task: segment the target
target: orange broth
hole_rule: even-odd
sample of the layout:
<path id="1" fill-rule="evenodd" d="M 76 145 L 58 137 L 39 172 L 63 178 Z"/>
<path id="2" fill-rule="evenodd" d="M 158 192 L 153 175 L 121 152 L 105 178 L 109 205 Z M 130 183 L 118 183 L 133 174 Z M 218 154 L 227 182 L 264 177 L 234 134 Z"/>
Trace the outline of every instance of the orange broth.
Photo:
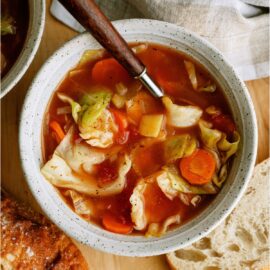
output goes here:
<path id="1" fill-rule="evenodd" d="M 227 103 L 218 84 L 215 93 L 198 92 L 193 89 L 183 62 L 185 59 L 191 61 L 195 64 L 197 77 L 199 85 L 205 84 L 208 80 L 216 82 L 211 75 L 199 64 L 193 60 L 173 49 L 163 46 L 155 44 L 148 44 L 148 48 L 144 51 L 138 54 L 138 56 L 146 66 L 149 73 L 160 85 L 168 96 L 177 104 L 182 105 L 195 105 L 203 109 L 211 105 L 218 107 L 223 114 L 230 115 L 230 111 Z M 132 168 L 127 175 L 126 185 L 124 189 L 120 194 L 112 196 L 90 198 L 94 203 L 94 214 L 91 218 L 84 217 L 101 226 L 102 226 L 102 216 L 108 211 L 117 216 L 123 217 L 127 223 L 131 223 L 131 206 L 129 199 L 136 184 L 141 177 L 145 177 L 159 170 L 164 164 L 164 158 L 161 144 L 157 143 L 145 150 L 145 149 L 138 155 L 136 163 L 144 172 L 140 175 Z M 63 129 L 68 121 L 73 122 L 71 115 L 58 115 L 56 110 L 60 107 L 66 106 L 66 104 L 59 100 L 56 93 L 61 92 L 77 100 L 94 85 L 98 85 L 91 77 L 93 66 L 100 60 L 96 60 L 79 67 L 75 67 L 72 71 L 76 71 L 71 78 L 68 74 L 63 80 L 58 87 L 51 100 L 45 118 L 43 129 L 43 147 L 44 161 L 47 161 L 52 155 L 55 149 L 58 144 L 48 126 L 48 122 L 55 120 L 61 125 Z M 150 183 L 144 193 L 144 197 L 149 198 L 145 204 L 145 209 L 149 222 L 161 222 L 171 215 L 180 214 L 182 223 L 192 218 L 204 209 L 211 202 L 215 195 L 203 195 L 200 203 L 196 208 L 192 205 L 185 205 L 178 197 L 172 200 L 169 199 L 165 196 L 156 183 Z M 129 76 L 124 69 L 112 79 L 109 74 L 107 79 L 103 81 L 104 85 L 115 91 L 115 83 L 119 81 L 124 83 L 129 89 L 135 80 Z M 129 137 L 126 143 L 122 144 L 123 150 L 129 153 L 142 138 L 138 133 L 138 125 L 131 123 L 128 128 Z M 167 133 L 172 135 L 177 134 L 189 133 L 197 137 L 199 136 L 198 126 L 186 128 L 179 128 L 167 127 Z M 164 112 L 164 108 L 160 100 L 156 100 L 150 96 L 152 113 Z M 204 113 L 202 118 L 209 121 L 208 116 Z M 73 208 L 72 204 L 66 198 L 66 202 Z M 59 189 L 65 198 L 64 189 Z M 111 58 L 107 53 L 103 58 Z M 109 108 L 114 108 L 111 102 Z M 102 171 L 102 164 L 98 167 Z M 114 146 L 105 151 L 110 151 Z M 142 89 L 146 94 L 148 94 L 146 90 Z M 120 110 L 125 114 L 125 110 Z"/>

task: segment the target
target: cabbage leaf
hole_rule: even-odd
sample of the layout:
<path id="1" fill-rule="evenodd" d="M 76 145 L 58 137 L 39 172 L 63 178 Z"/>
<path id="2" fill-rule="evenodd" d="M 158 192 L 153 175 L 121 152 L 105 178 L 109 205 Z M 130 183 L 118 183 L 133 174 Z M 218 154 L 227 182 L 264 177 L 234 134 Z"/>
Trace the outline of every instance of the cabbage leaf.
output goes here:
<path id="1" fill-rule="evenodd" d="M 79 193 L 73 190 L 67 190 L 65 193 L 66 196 L 70 197 L 74 208 L 75 212 L 80 215 L 86 215 L 91 216 L 93 213 L 94 209 L 94 205 L 92 200 L 84 195 L 82 195 Z"/>
<path id="2" fill-rule="evenodd" d="M 175 135 L 166 139 L 164 143 L 164 152 L 166 161 L 171 162 L 176 160 L 177 159 L 191 155 L 196 149 L 197 147 L 197 143 L 196 139 L 192 136 L 188 134 L 182 134 L 178 135 Z"/>
<path id="3" fill-rule="evenodd" d="M 134 227 L 137 230 L 142 230 L 146 228 L 147 224 L 147 218 L 145 212 L 145 207 L 144 196 L 143 194 L 147 186 L 147 185 L 144 181 L 140 181 L 134 189 L 132 194 L 130 198 L 130 202 L 132 207 L 131 210 L 131 218 L 133 223 L 135 224 Z"/>
<path id="4" fill-rule="evenodd" d="M 77 123 L 79 118 L 79 114 L 81 110 L 81 108 L 80 104 L 76 102 L 71 98 L 62 93 L 58 93 L 57 95 L 58 97 L 62 102 L 69 103 L 71 107 L 72 115 L 73 118 L 76 123 Z"/>
<path id="5" fill-rule="evenodd" d="M 173 103 L 170 98 L 166 96 L 162 98 L 163 103 L 167 111 L 167 115 L 168 123 L 173 126 L 176 127 L 189 127 L 195 125 L 199 120 L 202 115 L 202 111 L 199 107 L 195 106 L 184 106 L 173 104 Z"/>
<path id="6" fill-rule="evenodd" d="M 177 170 L 174 166 L 164 166 L 163 168 L 163 172 L 157 179 L 158 185 L 160 177 L 169 179 L 171 188 L 179 192 L 195 194 L 213 194 L 217 193 L 217 191 L 211 182 L 207 184 L 199 186 L 195 186 L 190 184 L 180 176 Z"/>
<path id="7" fill-rule="evenodd" d="M 210 128 L 210 126 L 207 122 L 203 121 L 199 121 L 200 135 L 202 141 L 204 145 L 205 146 L 210 149 L 217 149 L 217 144 L 219 140 L 220 140 L 222 136 L 222 132 L 218 130 Z"/>
<path id="8" fill-rule="evenodd" d="M 105 186 L 101 187 L 98 184 L 95 177 L 90 174 L 93 168 L 93 165 L 101 163 L 105 158 L 104 153 L 101 152 L 86 145 L 80 143 L 78 148 L 78 144 L 74 142 L 72 129 L 71 129 L 56 149 L 51 159 L 42 167 L 41 172 L 43 175 L 49 182 L 58 187 L 74 190 L 81 193 L 93 196 L 106 196 L 121 193 L 125 186 L 127 172 L 131 169 L 131 161 L 127 155 L 119 154 L 118 159 L 118 176 L 115 181 Z"/>
<path id="9" fill-rule="evenodd" d="M 235 154 L 238 149 L 239 141 L 240 143 L 240 137 L 239 133 L 235 131 L 233 134 L 232 138 L 232 142 L 229 142 L 227 139 L 227 135 L 225 134 L 224 133 L 221 139 L 218 143 L 218 149 L 223 152 L 221 152 L 222 162 L 224 163 L 234 154 Z"/>
<path id="10" fill-rule="evenodd" d="M 102 88 L 98 91 L 93 91 L 92 93 L 83 95 L 78 104 L 71 98 L 61 93 L 58 93 L 58 96 L 62 101 L 70 104 L 72 109 L 72 115 L 74 120 L 78 125 L 80 132 L 80 136 L 89 144 L 96 147 L 105 148 L 109 146 L 113 143 L 113 138 L 114 134 L 117 130 L 117 127 L 111 114 L 106 108 L 110 102 L 112 96 L 110 91 L 106 88 Z"/>
<path id="11" fill-rule="evenodd" d="M 85 94 L 82 98 L 80 102 L 82 109 L 81 117 L 79 125 L 82 128 L 87 128 L 89 127 L 98 119 L 109 104 L 112 96 L 112 94 L 108 91 L 101 90 L 101 91 L 90 93 L 92 94 Z"/>
<path id="12" fill-rule="evenodd" d="M 79 126 L 80 134 L 81 138 L 83 138 L 86 142 L 92 146 L 101 148 L 105 148 L 108 147 L 113 144 L 114 133 L 118 130 L 117 126 L 114 121 L 113 117 L 109 110 L 105 109 L 100 116 L 92 125 L 86 128 Z"/>
<path id="13" fill-rule="evenodd" d="M 215 175 L 213 179 L 214 184 L 218 187 L 221 188 L 221 187 L 226 180 L 227 179 L 228 171 L 228 165 L 226 162 L 221 168 L 218 175 Z"/>
<path id="14" fill-rule="evenodd" d="M 3 15 L 5 16 L 1 16 L 1 22 L 0 26 L 1 32 L 1 36 L 7 35 L 11 34 L 12 35 L 16 34 L 16 28 L 14 24 L 15 24 L 15 21 L 11 16 L 7 15 Z"/>
<path id="15" fill-rule="evenodd" d="M 148 229 L 145 235 L 147 237 L 159 237 L 166 233 L 171 225 L 174 224 L 180 224 L 181 220 L 181 216 L 179 214 L 168 217 L 167 219 L 161 223 L 153 223 L 149 224 Z"/>

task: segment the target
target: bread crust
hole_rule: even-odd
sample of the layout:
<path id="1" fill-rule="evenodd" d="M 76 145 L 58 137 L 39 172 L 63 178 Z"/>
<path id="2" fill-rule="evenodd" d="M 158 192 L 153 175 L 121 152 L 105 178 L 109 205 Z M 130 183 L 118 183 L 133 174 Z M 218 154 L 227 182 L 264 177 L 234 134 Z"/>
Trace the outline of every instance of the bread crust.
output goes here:
<path id="1" fill-rule="evenodd" d="M 270 187 L 269 177 L 270 169 L 270 159 L 268 159 L 255 167 L 253 176 L 245 193 L 238 205 L 228 217 L 214 230 L 210 234 L 196 242 L 184 248 L 177 250 L 166 255 L 168 263 L 173 270 L 192 270 L 215 269 L 230 270 L 251 269 L 249 270 L 269 269 L 270 248 L 269 229 L 269 207 L 270 199 L 269 195 Z"/>
<path id="2" fill-rule="evenodd" d="M 7 270 L 12 269 L 35 269 L 39 270 L 43 269 L 58 270 L 66 270 L 70 269 L 75 270 L 86 270 L 88 267 L 81 253 L 71 240 L 66 236 L 54 225 L 43 216 L 22 204 L 14 200 L 2 192 L 1 193 L 1 269 Z"/>

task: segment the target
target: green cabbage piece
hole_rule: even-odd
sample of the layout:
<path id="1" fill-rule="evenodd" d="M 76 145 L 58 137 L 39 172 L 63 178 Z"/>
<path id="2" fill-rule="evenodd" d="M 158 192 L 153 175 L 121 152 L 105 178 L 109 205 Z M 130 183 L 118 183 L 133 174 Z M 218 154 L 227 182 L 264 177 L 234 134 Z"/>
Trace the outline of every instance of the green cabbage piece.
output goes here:
<path id="1" fill-rule="evenodd" d="M 12 17 L 8 16 L 3 16 L 1 19 L 1 26 L 0 24 L 1 32 L 1 36 L 5 35 L 12 34 L 12 35 L 16 33 L 16 29 L 14 25 L 13 26 L 14 21 Z"/>
<path id="2" fill-rule="evenodd" d="M 200 135 L 202 141 L 205 146 L 210 149 L 215 149 L 217 148 L 217 144 L 220 140 L 222 137 L 222 132 L 218 130 L 210 128 L 207 122 L 203 121 L 199 121 Z"/>
<path id="3" fill-rule="evenodd" d="M 172 188 L 180 192 L 186 193 L 197 194 L 213 194 L 217 193 L 217 191 L 212 182 L 209 183 L 204 185 L 199 186 L 191 185 L 179 175 L 175 166 L 167 166 L 163 167 L 163 169 L 167 174 L 167 175 L 170 180 Z"/>
<path id="4" fill-rule="evenodd" d="M 227 137 L 224 133 L 221 139 L 218 143 L 217 145 L 219 150 L 223 152 L 221 152 L 222 162 L 224 163 L 234 154 L 235 154 L 238 149 L 238 146 L 240 141 L 240 137 L 239 133 L 235 131 L 233 134 L 232 138 L 232 142 L 227 141 Z"/>
<path id="5" fill-rule="evenodd" d="M 91 126 L 101 115 L 110 102 L 112 95 L 107 89 L 103 88 L 99 91 L 96 91 L 92 93 L 86 94 L 80 99 L 79 103 L 76 102 L 71 98 L 62 93 L 58 93 L 59 99 L 65 102 L 70 104 L 72 109 L 72 115 L 76 123 L 78 123 L 81 128 L 85 129 Z"/>
<path id="6" fill-rule="evenodd" d="M 80 137 L 84 139 L 86 142 L 92 146 L 101 148 L 105 148 L 111 145 L 113 142 L 114 133 L 117 132 L 118 128 L 114 120 L 112 114 L 108 111 L 110 110 L 105 109 L 102 113 L 100 117 L 93 124 L 93 125 L 86 127 L 88 128 L 83 128 L 79 126 L 80 133 Z"/>
<path id="7" fill-rule="evenodd" d="M 87 63 L 95 61 L 103 57 L 104 55 L 104 50 L 100 49 L 96 50 L 88 50 L 84 51 L 83 56 L 82 54 L 81 58 L 79 62 L 79 66 L 81 66 Z"/>
<path id="8" fill-rule="evenodd" d="M 168 138 L 164 143 L 164 149 L 165 157 L 166 161 L 171 162 L 176 160 L 177 159 L 191 155 L 195 150 L 197 147 L 197 143 L 196 139 L 192 136 L 188 134 L 182 134 L 180 135 L 176 135 Z"/>
<path id="9" fill-rule="evenodd" d="M 199 87 L 198 91 L 203 92 L 207 92 L 211 93 L 215 92 L 217 87 L 216 84 L 209 82 L 204 86 L 200 87 Z"/>
<path id="10" fill-rule="evenodd" d="M 64 94 L 60 93 L 57 94 L 60 100 L 66 103 L 69 103 L 71 106 L 72 112 L 72 116 L 75 122 L 77 123 L 79 118 L 79 114 L 82 109 L 79 103 L 76 102 L 71 98 Z"/>
<path id="11" fill-rule="evenodd" d="M 219 174 L 214 176 L 213 179 L 214 184 L 218 187 L 221 188 L 221 187 L 226 180 L 227 179 L 228 171 L 228 166 L 226 162 L 221 168 Z"/>
<path id="12" fill-rule="evenodd" d="M 102 113 L 109 104 L 111 99 L 112 95 L 110 92 L 101 90 L 103 91 L 96 92 L 89 94 L 84 95 L 81 100 L 82 108 L 81 120 L 79 125 L 83 128 L 86 128 L 90 126 L 100 117 Z"/>

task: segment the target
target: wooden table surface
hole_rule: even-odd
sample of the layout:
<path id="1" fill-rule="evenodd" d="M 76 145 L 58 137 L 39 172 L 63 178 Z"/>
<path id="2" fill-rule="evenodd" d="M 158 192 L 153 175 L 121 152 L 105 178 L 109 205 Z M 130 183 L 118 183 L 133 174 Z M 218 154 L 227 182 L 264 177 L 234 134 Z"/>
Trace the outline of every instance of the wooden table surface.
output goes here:
<path id="1" fill-rule="evenodd" d="M 1 104 L 1 170 L 2 187 L 18 199 L 32 205 L 36 210 L 40 210 L 30 192 L 24 179 L 19 155 L 18 138 L 18 127 L 20 114 L 24 98 L 28 88 L 33 78 L 41 66 L 51 54 L 65 42 L 78 34 L 56 20 L 49 14 L 48 8 L 51 1 L 47 0 L 47 15 L 44 33 L 41 44 L 34 60 L 30 67 L 24 76 L 14 89 L 2 99 Z M 107 254 L 82 245 L 79 245 L 92 270 L 127 270 L 143 269 L 148 270 L 164 270 L 169 268 L 166 262 L 165 256 L 159 256 L 143 258 L 139 258 L 123 257 Z M 257 116 L 259 135 L 259 143 L 257 163 L 269 157 L 269 96 L 269 78 L 265 78 L 257 80 L 246 82 L 254 104 Z"/>

